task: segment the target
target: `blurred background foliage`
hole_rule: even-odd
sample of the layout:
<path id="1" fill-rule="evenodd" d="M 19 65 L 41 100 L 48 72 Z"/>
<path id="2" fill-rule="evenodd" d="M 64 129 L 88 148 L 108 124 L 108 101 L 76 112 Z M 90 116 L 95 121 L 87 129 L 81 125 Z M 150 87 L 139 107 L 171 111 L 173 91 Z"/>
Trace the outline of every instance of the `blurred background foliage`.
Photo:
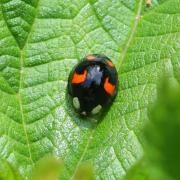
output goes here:
<path id="1" fill-rule="evenodd" d="M 158 93 L 158 97 L 156 102 L 153 107 L 150 108 L 149 115 L 150 119 L 149 123 L 145 126 L 144 130 L 144 134 L 146 141 L 144 145 L 145 152 L 144 156 L 141 161 L 132 168 L 128 173 L 126 179 L 131 179 L 135 180 L 148 179 L 154 180 L 159 179 L 163 179 L 167 180 L 169 179 L 173 180 L 180 179 L 180 87 L 178 83 L 174 80 L 165 79 L 159 88 Z"/>

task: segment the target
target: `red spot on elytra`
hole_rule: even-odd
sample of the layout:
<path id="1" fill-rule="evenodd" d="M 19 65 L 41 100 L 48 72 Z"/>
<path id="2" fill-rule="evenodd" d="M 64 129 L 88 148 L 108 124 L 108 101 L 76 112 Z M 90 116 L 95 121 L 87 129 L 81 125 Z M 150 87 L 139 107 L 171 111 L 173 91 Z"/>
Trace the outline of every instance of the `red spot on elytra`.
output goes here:
<path id="1" fill-rule="evenodd" d="M 87 72 L 87 70 L 84 70 L 83 74 L 79 74 L 75 72 L 72 79 L 72 83 L 76 84 L 84 82 L 86 78 Z"/>
<path id="2" fill-rule="evenodd" d="M 107 63 L 110 67 L 114 67 L 114 64 L 109 60 L 106 61 Z"/>
<path id="3" fill-rule="evenodd" d="M 95 60 L 96 58 L 96 56 L 92 55 L 86 56 L 86 59 L 89 60 Z"/>
<path id="4" fill-rule="evenodd" d="M 105 90 L 108 94 L 113 95 L 113 94 L 115 90 L 115 85 L 113 85 L 109 82 L 109 78 L 108 76 L 105 80 L 104 87 Z"/>

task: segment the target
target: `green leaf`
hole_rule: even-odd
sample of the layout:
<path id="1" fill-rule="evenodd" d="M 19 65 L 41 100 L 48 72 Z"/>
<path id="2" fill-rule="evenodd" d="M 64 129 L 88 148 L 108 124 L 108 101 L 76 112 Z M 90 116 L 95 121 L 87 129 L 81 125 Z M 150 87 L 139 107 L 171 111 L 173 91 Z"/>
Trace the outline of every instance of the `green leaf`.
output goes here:
<path id="1" fill-rule="evenodd" d="M 142 144 L 143 140 L 141 133 L 144 123 L 148 121 L 147 108 L 156 98 L 156 84 L 163 73 L 180 81 L 179 62 L 179 22 L 180 0 L 165 0 L 146 12 L 143 11 L 145 5 L 143 0 L 132 1 L 122 0 L 107 1 L 97 0 L 76 0 L 72 1 L 48 0 L 0 0 L 0 99 L 0 157 L 4 158 L 25 177 L 30 174 L 34 166 L 40 159 L 48 154 L 52 154 L 64 160 L 65 165 L 64 180 L 74 176 L 81 162 L 88 160 L 93 161 L 96 177 L 103 179 L 118 179 L 123 177 L 131 166 L 142 156 L 143 152 Z M 119 75 L 119 89 L 117 98 L 113 105 L 101 122 L 95 127 L 88 121 L 78 118 L 69 107 L 66 95 L 66 88 L 68 76 L 72 68 L 80 58 L 91 53 L 102 53 L 108 55 L 113 61 L 117 67 Z"/>

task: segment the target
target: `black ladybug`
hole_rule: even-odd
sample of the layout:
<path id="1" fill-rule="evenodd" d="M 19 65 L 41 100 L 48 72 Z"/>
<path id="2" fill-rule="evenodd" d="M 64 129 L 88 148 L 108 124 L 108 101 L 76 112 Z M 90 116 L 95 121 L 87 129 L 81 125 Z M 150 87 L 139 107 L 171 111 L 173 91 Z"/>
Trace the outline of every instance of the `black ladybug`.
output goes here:
<path id="1" fill-rule="evenodd" d="M 85 115 L 93 115 L 97 114 L 101 111 L 107 107 L 109 107 L 115 97 L 117 93 L 117 88 L 118 80 L 116 68 L 112 62 L 107 56 L 99 54 L 93 54 L 85 57 L 75 66 L 70 74 L 68 82 L 68 91 L 70 95 L 72 98 L 72 102 L 74 107 L 80 114 Z"/>

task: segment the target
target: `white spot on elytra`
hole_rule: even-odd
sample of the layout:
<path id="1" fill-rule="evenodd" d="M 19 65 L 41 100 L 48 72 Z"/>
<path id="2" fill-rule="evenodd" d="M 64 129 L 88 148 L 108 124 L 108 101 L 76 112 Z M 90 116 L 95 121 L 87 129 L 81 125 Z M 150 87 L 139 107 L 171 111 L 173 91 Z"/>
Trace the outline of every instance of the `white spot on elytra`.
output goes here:
<path id="1" fill-rule="evenodd" d="M 80 107 L 80 103 L 78 97 L 74 97 L 73 100 L 73 106 L 77 109 L 81 108 Z"/>
<path id="2" fill-rule="evenodd" d="M 98 105 L 94 108 L 93 109 L 91 112 L 93 114 L 95 114 L 99 113 L 102 108 L 102 106 L 100 105 Z"/>

